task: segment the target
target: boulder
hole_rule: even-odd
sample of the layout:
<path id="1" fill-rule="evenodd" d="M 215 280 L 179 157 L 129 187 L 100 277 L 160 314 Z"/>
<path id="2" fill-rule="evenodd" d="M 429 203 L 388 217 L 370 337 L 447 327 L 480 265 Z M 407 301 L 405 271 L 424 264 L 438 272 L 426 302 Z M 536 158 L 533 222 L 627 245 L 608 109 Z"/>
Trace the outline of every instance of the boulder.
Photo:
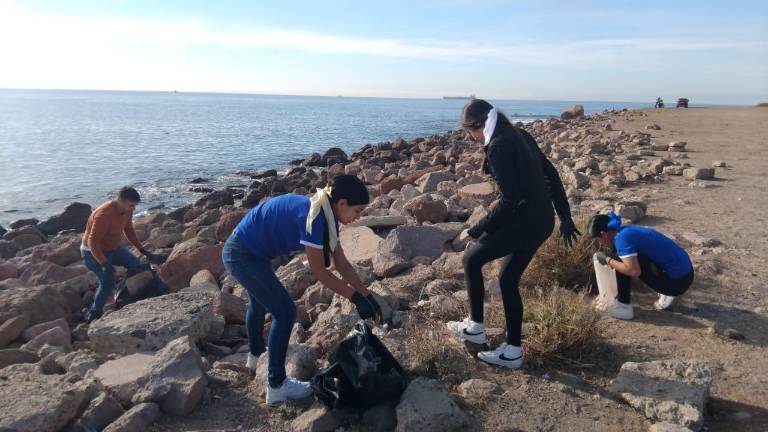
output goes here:
<path id="1" fill-rule="evenodd" d="M 53 432 L 61 430 L 78 415 L 90 392 L 88 383 L 72 379 L 73 377 L 66 375 L 45 375 L 39 372 L 36 366 L 31 364 L 16 364 L 0 370 L 0 426 L 0 430 L 24 432 Z"/>
<path id="2" fill-rule="evenodd" d="M 364 226 L 346 228 L 340 232 L 340 240 L 346 256 L 352 263 L 370 267 L 378 249 L 379 245 L 384 239 L 375 234 L 373 230 Z"/>
<path id="3" fill-rule="evenodd" d="M 216 297 L 214 305 L 214 312 L 224 318 L 226 324 L 244 324 L 247 308 L 246 302 L 242 298 L 224 291 L 220 291 Z"/>
<path id="4" fill-rule="evenodd" d="M 10 262 L 0 262 L 0 281 L 7 279 L 17 278 L 19 274 L 19 270 L 17 266 Z"/>
<path id="5" fill-rule="evenodd" d="M 577 104 L 567 110 L 562 112 L 560 116 L 561 120 L 565 120 L 580 119 L 584 117 L 584 110 L 583 105 Z"/>
<path id="6" fill-rule="evenodd" d="M 157 402 L 164 413 L 180 416 L 190 414 L 197 406 L 204 395 L 207 385 L 207 380 L 204 371 L 200 353 L 195 345 L 187 335 L 171 341 L 162 349 L 156 353 L 153 359 L 147 367 L 145 375 L 139 379 L 139 390 L 132 398 L 132 403 Z"/>
<path id="7" fill-rule="evenodd" d="M 431 264 L 435 270 L 436 277 L 443 279 L 453 279 L 464 280 L 463 253 L 458 252 L 456 253 L 446 252 Z"/>
<path id="8" fill-rule="evenodd" d="M 125 413 L 125 411 L 119 402 L 107 393 L 101 393 L 91 401 L 87 409 L 69 430 L 74 431 L 101 431 L 116 419 Z"/>
<path id="9" fill-rule="evenodd" d="M 658 423 L 651 426 L 648 430 L 650 432 L 692 432 L 692 430 L 688 428 L 666 422 Z"/>
<path id="10" fill-rule="evenodd" d="M 92 351 L 86 350 L 80 350 L 59 356 L 55 360 L 56 364 L 69 373 L 81 377 L 85 377 L 91 370 L 96 370 L 103 361 L 102 357 Z"/>
<path id="11" fill-rule="evenodd" d="M 25 219 L 21 219 L 13 221 L 8 225 L 11 230 L 15 230 L 23 227 L 36 225 L 39 221 L 38 219 L 34 218 L 27 218 Z"/>
<path id="12" fill-rule="evenodd" d="M 154 358 L 153 353 L 136 353 L 105 362 L 94 371 L 94 376 L 113 395 L 117 398 L 120 403 L 126 406 L 130 405 L 132 397 L 139 391 L 139 381 L 148 374 L 148 369 Z"/>
<path id="13" fill-rule="evenodd" d="M 438 184 L 444 181 L 452 181 L 456 180 L 456 175 L 448 171 L 437 171 L 428 173 L 427 173 L 417 179 L 416 184 L 422 193 L 435 192 L 437 189 Z"/>
<path id="14" fill-rule="evenodd" d="M 314 352 L 309 346 L 302 344 L 290 344 L 287 351 L 285 364 L 287 377 L 288 376 L 304 381 L 308 381 L 312 376 L 315 370 L 315 363 L 317 358 Z M 255 376 L 259 380 L 263 383 L 267 383 L 268 367 L 268 355 L 261 355 L 259 359 Z"/>
<path id="15" fill-rule="evenodd" d="M 380 191 L 381 195 L 385 195 L 394 190 L 398 191 L 405 185 L 405 181 L 400 177 L 396 175 L 392 175 L 382 180 L 379 186 Z"/>
<path id="16" fill-rule="evenodd" d="M 291 423 L 291 430 L 295 432 L 333 432 L 340 424 L 339 420 L 334 413 L 323 407 L 316 407 L 306 411 L 296 418 Z"/>
<path id="17" fill-rule="evenodd" d="M 188 335 L 191 341 L 196 342 L 206 337 L 210 330 L 213 313 L 214 294 L 201 290 L 183 290 L 176 293 L 147 299 L 130 304 L 91 323 L 88 333 L 92 348 L 95 352 L 129 354 L 160 349 L 173 339 Z"/>
<path id="18" fill-rule="evenodd" d="M 40 359 L 39 355 L 34 352 L 21 349 L 9 348 L 11 349 L 4 349 L 0 350 L 0 369 L 2 369 L 13 364 L 26 363 L 37 363 Z"/>
<path id="19" fill-rule="evenodd" d="M 69 333 L 71 332 L 69 324 L 65 318 L 58 318 L 58 319 L 37 324 L 25 329 L 21 335 L 24 342 L 28 342 L 30 341 L 39 335 L 53 328 L 60 327 L 66 332 Z"/>
<path id="20" fill-rule="evenodd" d="M 224 242 L 230 236 L 236 227 L 247 213 L 248 209 L 237 209 L 221 216 L 216 228 L 216 240 Z"/>
<path id="21" fill-rule="evenodd" d="M 30 319 L 29 324 L 32 325 L 58 318 L 65 318 L 69 316 L 69 312 L 67 308 L 66 300 L 62 294 L 58 292 L 50 286 L 38 286 L 36 287 L 19 287 L 14 289 L 0 290 L 0 322 L 25 313 L 29 313 Z"/>
<path id="22" fill-rule="evenodd" d="M 405 272 L 397 276 L 381 280 L 380 283 L 398 296 L 404 298 L 414 301 L 416 297 L 420 292 L 430 282 L 435 279 L 435 271 L 432 266 L 426 265 L 418 265 Z"/>
<path id="23" fill-rule="evenodd" d="M 437 223 L 444 222 L 448 217 L 448 209 L 445 203 L 440 200 L 435 200 L 429 195 L 423 195 L 425 196 L 415 198 L 405 204 L 404 209 L 414 216 L 419 224 L 424 222 Z"/>
<path id="24" fill-rule="evenodd" d="M 390 232 L 385 241 L 380 244 L 376 255 L 373 260 L 373 270 L 379 277 L 391 277 L 410 267 L 412 258 L 419 257 L 427 257 L 431 262 L 442 254 L 445 248 L 445 243 L 453 239 L 450 233 L 433 226 L 399 226 Z"/>
<path id="25" fill-rule="evenodd" d="M 23 249 L 19 245 L 11 241 L 3 239 L 0 242 L 0 259 L 6 260 L 15 257 L 18 252 Z"/>
<path id="26" fill-rule="evenodd" d="M 359 318 L 358 313 L 342 313 L 343 306 L 341 301 L 335 301 L 329 307 L 319 314 L 313 325 L 309 329 L 311 333 L 310 337 L 306 340 L 306 345 L 314 348 L 319 356 L 323 356 L 337 345 L 352 329 Z"/>
<path id="27" fill-rule="evenodd" d="M 469 423 L 469 419 L 462 409 L 455 403 L 451 397 L 442 387 L 438 381 L 422 377 L 418 377 L 410 383 L 402 396 L 396 409 L 397 417 L 397 432 L 405 432 L 417 430 L 421 432 L 445 432 L 458 430 L 464 427 Z"/>
<path id="28" fill-rule="evenodd" d="M 203 269 L 208 269 L 217 278 L 221 276 L 224 272 L 224 268 L 221 256 L 223 244 L 217 245 L 206 245 L 198 248 L 191 252 L 181 253 L 174 257 L 169 259 L 162 266 L 160 270 L 160 276 L 172 291 L 177 291 L 189 285 L 189 281 L 194 274 Z"/>
<path id="29" fill-rule="evenodd" d="M 14 243 L 22 250 L 23 250 L 42 244 L 43 240 L 39 237 L 35 235 L 31 234 L 24 234 L 14 238 L 12 241 Z"/>
<path id="30" fill-rule="evenodd" d="M 73 266 L 65 267 L 48 262 L 39 262 L 28 267 L 21 274 L 20 279 L 29 286 L 33 286 L 57 283 L 65 281 L 84 274 L 90 271 L 84 266 Z"/>
<path id="31" fill-rule="evenodd" d="M 24 313 L 7 320 L 0 325 L 0 349 L 5 348 L 10 343 L 20 336 L 29 323 L 30 317 L 28 313 Z"/>
<path id="32" fill-rule="evenodd" d="M 303 257 L 300 256 L 295 258 L 287 264 L 278 268 L 276 274 L 289 293 L 292 299 L 296 299 L 301 298 L 307 288 L 316 282 L 316 278 L 307 265 L 305 265 Z"/>
<path id="33" fill-rule="evenodd" d="M 214 286 L 217 292 L 219 289 L 218 281 L 209 270 L 203 269 L 196 273 L 190 280 L 190 286 L 194 286 L 200 284 L 208 284 Z"/>
<path id="34" fill-rule="evenodd" d="M 182 241 L 182 233 L 177 229 L 162 227 L 158 227 L 151 230 L 148 242 L 154 249 L 162 249 L 171 247 L 177 243 Z"/>
<path id="35" fill-rule="evenodd" d="M 480 399 L 492 395 L 498 395 L 503 393 L 503 389 L 498 385 L 489 381 L 478 379 L 470 379 L 460 384 L 458 389 L 460 394 L 465 398 L 472 399 Z"/>
<path id="36" fill-rule="evenodd" d="M 47 235 L 53 235 L 65 230 L 74 230 L 77 232 L 84 232 L 89 217 L 92 209 L 90 205 L 76 202 L 67 206 L 61 214 L 49 218 L 44 221 L 37 224 L 37 228 L 43 233 Z"/>
<path id="37" fill-rule="evenodd" d="M 578 171 L 571 170 L 567 170 L 563 176 L 563 182 L 567 185 L 571 186 L 578 189 L 587 189 L 590 185 L 590 177 Z"/>
<path id="38" fill-rule="evenodd" d="M 234 199 L 232 191 L 225 189 L 221 189 L 210 193 L 204 196 L 195 202 L 194 206 L 206 209 L 216 209 L 225 206 L 230 206 L 234 205 Z"/>
<path id="39" fill-rule="evenodd" d="M 703 414 L 709 395 L 709 389 L 713 378 L 711 369 L 703 363 L 674 360 L 663 360 L 643 363 L 628 362 L 623 364 L 618 375 L 611 383 L 610 390 L 651 420 L 659 422 L 667 422 L 697 430 L 701 427 L 704 418 Z"/>
<path id="40" fill-rule="evenodd" d="M 480 201 L 487 205 L 493 200 L 496 194 L 493 185 L 488 182 L 484 182 L 480 183 L 470 184 L 459 188 L 457 194 L 462 198 L 472 198 Z"/>
<path id="41" fill-rule="evenodd" d="M 30 351 L 34 351 L 36 352 L 46 345 L 63 348 L 65 352 L 71 351 L 71 334 L 61 327 L 54 327 L 38 335 L 30 341 L 23 345 L 21 348 Z"/>
<path id="42" fill-rule="evenodd" d="M 58 236 L 53 241 L 32 248 L 24 252 L 24 258 L 31 263 L 43 261 L 47 261 L 60 266 L 67 266 L 77 262 L 82 259 L 80 247 L 82 241 L 81 236 L 77 235 Z"/>
<path id="43" fill-rule="evenodd" d="M 346 227 L 367 227 L 374 230 L 381 229 L 391 228 L 407 224 L 409 222 L 405 216 L 389 215 L 391 216 L 365 216 L 350 224 L 346 225 Z"/>
<path id="44" fill-rule="evenodd" d="M 46 236 L 35 226 L 25 226 L 13 230 L 3 235 L 3 239 L 10 241 L 20 236 L 27 235 L 31 235 L 36 237 L 40 239 L 43 243 L 48 241 Z"/>
<path id="45" fill-rule="evenodd" d="M 150 424 L 155 422 L 160 415 L 160 407 L 154 403 L 143 403 L 133 407 L 115 421 L 106 427 L 102 432 L 145 432 Z"/>
<path id="46" fill-rule="evenodd" d="M 692 167 L 683 170 L 683 176 L 688 179 L 693 180 L 708 180 L 714 178 L 715 172 L 715 168 L 696 168 Z"/>

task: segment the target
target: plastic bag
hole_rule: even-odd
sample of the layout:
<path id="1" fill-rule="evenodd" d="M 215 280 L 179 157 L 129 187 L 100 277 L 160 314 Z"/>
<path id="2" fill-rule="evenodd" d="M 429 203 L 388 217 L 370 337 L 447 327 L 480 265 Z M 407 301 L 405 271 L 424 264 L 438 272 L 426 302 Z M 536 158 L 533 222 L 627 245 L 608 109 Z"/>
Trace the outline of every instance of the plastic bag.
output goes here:
<path id="1" fill-rule="evenodd" d="M 392 400 L 398 400 L 405 389 L 407 384 L 402 368 L 386 347 L 371 331 L 363 320 L 357 323 L 352 331 L 329 356 L 331 366 L 318 372 L 311 380 L 311 384 L 317 398 L 330 409 L 341 406 L 359 409 L 365 409 Z"/>
<path id="2" fill-rule="evenodd" d="M 598 295 L 594 303 L 596 308 L 603 309 L 613 303 L 614 300 L 617 294 L 617 287 L 616 272 L 609 266 L 600 264 L 595 255 L 593 259 L 594 268 L 596 277 L 596 281 L 598 289 Z"/>

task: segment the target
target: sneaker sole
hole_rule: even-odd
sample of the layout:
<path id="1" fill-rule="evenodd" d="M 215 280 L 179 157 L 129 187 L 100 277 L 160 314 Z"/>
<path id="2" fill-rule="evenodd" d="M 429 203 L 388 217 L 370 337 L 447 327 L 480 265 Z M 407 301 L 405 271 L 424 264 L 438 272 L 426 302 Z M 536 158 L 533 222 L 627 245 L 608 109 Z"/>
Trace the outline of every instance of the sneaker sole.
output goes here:
<path id="1" fill-rule="evenodd" d="M 478 355 L 478 359 L 487 363 L 503 367 L 510 369 L 520 369 L 523 364 L 523 360 L 521 359 L 513 361 L 509 361 L 499 360 L 491 358 L 484 358 Z"/>
<path id="2" fill-rule="evenodd" d="M 312 396 L 313 394 L 311 393 L 307 395 L 302 397 L 296 398 L 288 398 L 284 400 L 272 402 L 266 402 L 265 400 L 266 405 L 270 406 L 271 407 L 277 407 L 291 401 L 298 401 L 306 399 Z"/>
<path id="3" fill-rule="evenodd" d="M 628 321 L 633 319 L 634 317 L 634 315 L 626 316 L 619 316 L 611 314 L 607 312 L 605 312 L 605 315 L 613 318 L 616 319 Z"/>

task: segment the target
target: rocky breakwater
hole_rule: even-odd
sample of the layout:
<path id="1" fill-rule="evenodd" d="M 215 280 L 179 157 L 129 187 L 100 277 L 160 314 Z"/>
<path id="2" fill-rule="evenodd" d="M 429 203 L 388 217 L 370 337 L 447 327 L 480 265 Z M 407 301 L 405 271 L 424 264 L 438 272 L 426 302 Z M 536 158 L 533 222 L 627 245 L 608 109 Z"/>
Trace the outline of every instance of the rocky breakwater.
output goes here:
<path id="1" fill-rule="evenodd" d="M 308 194 L 342 172 L 358 176 L 367 184 L 373 200 L 361 220 L 342 229 L 341 241 L 356 269 L 381 304 L 387 325 L 375 329 L 408 369 L 418 370 L 404 342 L 406 326 L 420 315 L 458 317 L 466 298 L 459 283 L 463 276 L 461 259 L 468 240 L 465 229 L 485 215 L 487 207 L 499 197 L 496 187 L 481 173 L 482 145 L 467 140 L 463 131 L 454 131 L 422 138 L 370 144 L 349 155 L 337 148 L 296 161 L 283 175 L 274 170 L 242 174 L 253 179 L 248 188 L 215 190 L 206 194 L 192 206 L 135 218 L 134 224 L 139 240 L 168 258 L 159 271 L 172 293 L 138 302 L 115 311 L 111 304 L 102 318 L 86 326 L 81 311 L 91 302 L 97 281 L 84 267 L 78 250 L 82 228 L 88 215 L 83 205 L 70 205 L 63 214 L 46 221 L 19 221 L 0 231 L 0 400 L 0 429 L 45 431 L 68 430 L 140 431 L 160 416 L 187 415 L 220 387 L 251 382 L 244 366 L 248 341 L 244 326 L 247 294 L 224 270 L 221 260 L 222 245 L 249 208 L 276 195 L 287 193 Z M 645 216 L 649 206 L 632 193 L 632 185 L 662 182 L 668 175 L 685 175 L 697 183 L 714 172 L 687 166 L 684 161 L 685 144 L 657 144 L 647 132 L 614 130 L 613 120 L 622 116 L 642 117 L 642 112 L 606 112 L 586 117 L 576 109 L 566 117 L 520 125 L 530 132 L 561 173 L 572 205 L 591 213 L 614 207 L 628 221 L 637 222 Z M 353 306 L 316 281 L 307 267 L 304 255 L 275 260 L 276 271 L 295 301 L 297 316 L 287 360 L 289 374 L 306 379 L 325 363 L 326 354 L 349 332 L 357 319 Z M 356 420 L 374 419 L 399 430 L 458 430 L 467 424 L 469 416 L 440 383 L 416 378 L 398 405 L 377 407 Z M 292 421 L 295 430 L 332 430 L 339 423 L 336 415 L 316 406 Z M 249 394 L 261 395 L 266 377 L 266 356 L 259 366 Z M 133 275 L 126 283 L 137 289 L 150 281 L 146 274 Z"/>

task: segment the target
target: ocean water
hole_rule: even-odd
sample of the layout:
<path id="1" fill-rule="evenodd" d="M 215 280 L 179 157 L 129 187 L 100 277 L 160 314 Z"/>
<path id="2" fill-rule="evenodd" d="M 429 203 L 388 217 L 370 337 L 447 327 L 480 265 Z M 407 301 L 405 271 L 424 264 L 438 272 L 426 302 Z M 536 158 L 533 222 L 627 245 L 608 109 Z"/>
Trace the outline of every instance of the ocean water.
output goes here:
<path id="1" fill-rule="evenodd" d="M 207 188 L 250 184 L 250 179 L 234 175 L 235 171 L 286 167 L 290 160 L 335 147 L 351 152 L 366 144 L 422 136 L 459 128 L 459 115 L 465 100 L 274 96 L 262 95 L 140 92 L 12 90 L 0 90 L 0 224 L 27 217 L 43 218 L 59 212 L 73 200 L 97 206 L 123 185 L 134 185 L 142 195 L 141 211 L 153 208 L 171 209 L 192 202 L 202 195 L 189 191 L 189 181 L 197 176 L 212 179 Z M 555 116 L 575 103 L 566 101 L 492 101 L 516 120 L 527 121 Z M 649 103 L 581 102 L 588 113 L 610 108 L 638 108 L 653 105 Z"/>

